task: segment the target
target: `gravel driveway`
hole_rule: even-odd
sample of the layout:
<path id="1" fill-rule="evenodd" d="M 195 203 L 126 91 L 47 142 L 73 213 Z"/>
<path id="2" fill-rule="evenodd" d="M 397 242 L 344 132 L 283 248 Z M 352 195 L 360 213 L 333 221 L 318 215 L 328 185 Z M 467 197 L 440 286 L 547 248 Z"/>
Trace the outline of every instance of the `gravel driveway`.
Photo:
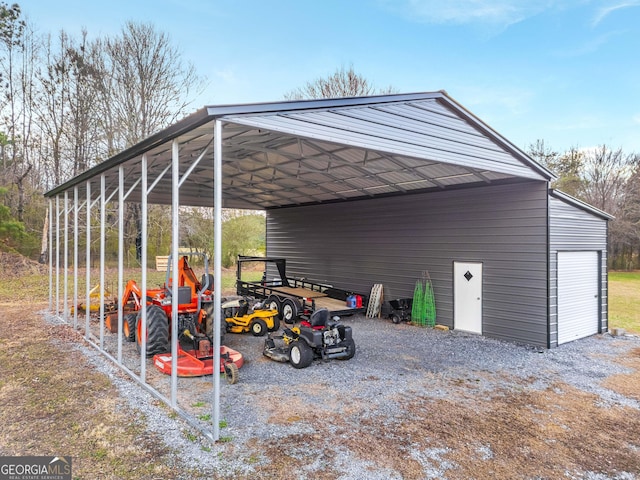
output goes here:
<path id="1" fill-rule="evenodd" d="M 380 441 L 391 441 L 400 429 L 414 415 L 408 405 L 442 401 L 472 409 L 480 408 L 478 401 L 498 395 L 528 395 L 565 385 L 594 396 L 599 407 L 604 409 L 621 408 L 637 418 L 640 408 L 638 397 L 623 395 L 602 385 L 606 378 L 635 371 L 618 361 L 640 348 L 640 339 L 634 336 L 614 337 L 604 334 L 572 342 L 551 350 L 504 342 L 470 334 L 419 327 L 356 315 L 342 320 L 352 326 L 357 348 L 352 360 L 315 361 L 307 369 L 297 370 L 288 365 L 274 362 L 262 356 L 263 337 L 228 334 L 226 344 L 242 352 L 246 363 L 240 371 L 240 381 L 234 386 L 221 382 L 221 419 L 226 423 L 221 430 L 222 443 L 212 444 L 205 438 L 193 438 L 187 425 L 167 414 L 167 410 L 133 382 L 123 377 L 113 365 L 91 348 L 80 347 L 98 368 L 109 375 L 122 393 L 147 421 L 151 430 L 161 432 L 176 453 L 176 477 L 261 478 L 336 478 L 346 479 L 431 478 L 456 478 L 456 458 L 446 440 L 440 439 L 432 445 L 414 444 L 406 450 L 420 466 L 414 476 L 403 470 L 391 459 L 373 458 L 356 445 L 359 428 L 379 433 Z M 180 380 L 180 405 L 206 421 L 209 408 L 211 377 Z M 620 471 L 614 476 L 574 469 L 565 473 L 566 478 L 636 478 L 634 472 Z M 475 448 L 489 459 L 494 455 L 489 444 L 481 444 Z M 165 388 L 169 377 L 151 374 L 154 381 L 164 382 Z M 632 440 L 630 446 L 640 453 L 640 441 Z M 277 462 L 293 462 L 291 470 Z M 187 464 L 190 473 L 181 473 Z"/>

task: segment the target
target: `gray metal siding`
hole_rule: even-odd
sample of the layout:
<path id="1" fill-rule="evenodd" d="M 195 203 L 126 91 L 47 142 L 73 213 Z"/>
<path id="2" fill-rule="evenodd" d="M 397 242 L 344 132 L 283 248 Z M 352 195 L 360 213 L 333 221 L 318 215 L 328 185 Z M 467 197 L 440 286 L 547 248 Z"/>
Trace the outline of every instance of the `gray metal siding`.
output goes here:
<path id="1" fill-rule="evenodd" d="M 514 185 L 492 186 L 313 206 L 268 210 L 267 215 L 267 255 L 286 257 L 290 274 L 328 283 L 368 294 L 373 283 L 383 283 L 386 289 L 385 298 L 411 297 L 416 281 L 424 270 L 428 270 L 434 286 L 438 323 L 453 327 L 453 261 L 483 262 L 483 333 L 487 336 L 547 346 L 547 188 L 545 182 L 527 182 Z"/>
<path id="2" fill-rule="evenodd" d="M 558 251 L 599 251 L 600 267 L 600 331 L 605 331 L 608 327 L 608 313 L 607 248 L 608 225 L 607 221 L 554 197 L 550 197 L 549 202 L 550 256 L 549 260 L 550 276 L 550 300 L 550 333 L 549 337 L 550 347 L 558 346 L 557 325 L 558 314 L 557 303 L 558 298 L 557 283 L 557 259 Z"/>

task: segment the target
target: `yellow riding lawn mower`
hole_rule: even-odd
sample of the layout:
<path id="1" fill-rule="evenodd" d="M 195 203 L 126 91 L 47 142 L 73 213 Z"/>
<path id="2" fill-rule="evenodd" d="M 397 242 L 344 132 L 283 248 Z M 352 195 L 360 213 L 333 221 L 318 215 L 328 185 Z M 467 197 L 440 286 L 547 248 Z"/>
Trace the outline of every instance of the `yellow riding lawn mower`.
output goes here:
<path id="1" fill-rule="evenodd" d="M 280 327 L 280 323 L 277 309 L 271 309 L 263 302 L 257 302 L 251 297 L 230 297 L 223 300 L 221 305 L 222 315 L 226 322 L 227 332 L 236 333 L 243 333 L 250 332 L 255 336 L 263 336 L 268 332 L 277 331 Z"/>

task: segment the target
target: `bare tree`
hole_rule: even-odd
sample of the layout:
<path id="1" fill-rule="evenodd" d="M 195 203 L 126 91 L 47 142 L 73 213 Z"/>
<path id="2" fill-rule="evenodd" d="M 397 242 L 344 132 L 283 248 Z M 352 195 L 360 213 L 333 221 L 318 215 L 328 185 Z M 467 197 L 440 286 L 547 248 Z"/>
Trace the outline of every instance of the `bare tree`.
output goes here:
<path id="1" fill-rule="evenodd" d="M 577 197 L 581 195 L 582 185 L 582 181 L 581 173 L 584 155 L 578 148 L 574 147 L 562 154 L 554 150 L 545 143 L 544 140 L 538 139 L 535 144 L 530 144 L 527 150 L 528 155 L 539 163 L 547 168 L 557 175 L 557 179 L 552 183 L 552 187 L 573 196 Z"/>
<path id="2" fill-rule="evenodd" d="M 182 61 L 180 53 L 171 43 L 167 34 L 156 31 L 152 25 L 128 22 L 119 36 L 100 41 L 94 46 L 93 57 L 95 72 L 94 78 L 96 89 L 100 96 L 100 105 L 103 110 L 101 117 L 111 122 L 102 128 L 107 136 L 108 155 L 112 155 L 122 149 L 133 145 L 185 115 L 191 102 L 190 98 L 203 84 L 196 74 L 193 66 Z"/>
<path id="3" fill-rule="evenodd" d="M 529 145 L 527 149 L 527 154 L 536 161 L 556 173 L 557 163 L 560 154 L 547 145 L 543 139 L 539 139 L 534 143 Z"/>
<path id="4" fill-rule="evenodd" d="M 69 112 L 68 102 L 70 97 L 71 79 L 71 70 L 70 61 L 67 53 L 71 47 L 71 41 L 65 32 L 61 31 L 58 37 L 58 46 L 54 45 L 53 41 L 49 35 L 45 42 L 44 64 L 38 76 L 42 88 L 37 108 L 37 115 L 43 141 L 42 160 L 47 164 L 51 177 L 48 181 L 53 185 L 61 183 L 66 178 L 69 165 L 63 163 L 68 157 L 65 133 L 71 129 L 70 121 L 68 120 Z"/>
<path id="5" fill-rule="evenodd" d="M 348 70 L 342 67 L 326 78 L 319 78 L 312 82 L 307 82 L 305 86 L 291 91 L 285 94 L 285 99 L 291 100 L 332 98 L 366 96 L 377 94 L 384 94 L 397 93 L 393 87 L 388 87 L 385 89 L 378 89 L 363 76 L 355 72 L 353 66 L 350 66 Z"/>
<path id="6" fill-rule="evenodd" d="M 616 204 L 615 219 L 610 222 L 609 235 L 609 263 L 612 268 L 619 269 L 632 269 L 640 267 L 640 155 L 632 154 L 627 156 L 631 164 L 631 175 L 626 179 L 623 191 Z"/>
<path id="7" fill-rule="evenodd" d="M 87 38 L 87 32 L 83 30 L 81 39 L 78 43 L 70 45 L 67 54 L 69 60 L 71 72 L 71 84 L 69 90 L 69 117 L 72 127 L 67 137 L 72 149 L 71 157 L 73 164 L 72 172 L 74 176 L 91 167 L 93 162 L 100 157 L 98 124 L 99 114 L 95 100 L 95 93 L 91 79 L 95 77 L 95 67 L 91 64 L 89 51 L 90 47 Z"/>
<path id="8" fill-rule="evenodd" d="M 602 210 L 615 215 L 619 204 L 624 194 L 627 181 L 630 177 L 638 156 L 634 154 L 625 154 L 621 148 L 614 150 L 605 145 L 601 145 L 592 150 L 585 153 L 584 158 L 583 179 L 584 179 L 582 195 L 585 201 Z"/>
<path id="9" fill-rule="evenodd" d="M 190 98 L 203 84 L 192 65 L 183 63 L 179 50 L 172 45 L 167 34 L 156 31 L 152 25 L 127 22 L 119 36 L 96 42 L 93 46 L 91 54 L 93 85 L 99 101 L 100 110 L 98 117 L 104 123 L 100 126 L 104 136 L 106 155 L 110 156 L 139 142 L 185 115 L 191 102 Z M 125 241 L 129 246 L 135 242 L 137 253 L 141 238 L 140 208 L 139 204 L 128 204 L 127 211 Z"/>

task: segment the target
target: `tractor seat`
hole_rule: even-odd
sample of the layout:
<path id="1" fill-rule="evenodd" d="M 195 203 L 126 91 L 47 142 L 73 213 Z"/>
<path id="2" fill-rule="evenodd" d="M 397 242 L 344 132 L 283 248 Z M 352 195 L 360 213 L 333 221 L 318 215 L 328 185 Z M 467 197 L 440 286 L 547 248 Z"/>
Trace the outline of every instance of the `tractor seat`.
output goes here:
<path id="1" fill-rule="evenodd" d="M 213 291 L 214 289 L 214 276 L 211 274 L 203 274 L 201 278 L 201 288 L 204 292 L 204 290 L 208 290 Z"/>
<path id="2" fill-rule="evenodd" d="M 310 318 L 309 322 L 312 328 L 325 328 L 326 324 L 329 319 L 329 310 L 326 308 L 320 308 L 313 313 Z"/>

